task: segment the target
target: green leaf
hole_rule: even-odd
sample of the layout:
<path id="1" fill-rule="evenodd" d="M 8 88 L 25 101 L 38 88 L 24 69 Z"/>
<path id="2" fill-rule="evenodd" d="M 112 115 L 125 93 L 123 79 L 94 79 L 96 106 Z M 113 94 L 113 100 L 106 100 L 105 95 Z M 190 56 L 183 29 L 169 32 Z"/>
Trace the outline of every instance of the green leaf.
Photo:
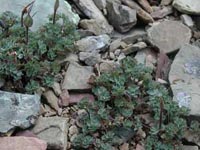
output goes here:
<path id="1" fill-rule="evenodd" d="M 104 101 L 105 102 L 110 100 L 110 94 L 108 90 L 106 88 L 102 86 L 98 87 L 96 87 L 92 89 L 92 92 L 97 96 L 99 101 Z"/>

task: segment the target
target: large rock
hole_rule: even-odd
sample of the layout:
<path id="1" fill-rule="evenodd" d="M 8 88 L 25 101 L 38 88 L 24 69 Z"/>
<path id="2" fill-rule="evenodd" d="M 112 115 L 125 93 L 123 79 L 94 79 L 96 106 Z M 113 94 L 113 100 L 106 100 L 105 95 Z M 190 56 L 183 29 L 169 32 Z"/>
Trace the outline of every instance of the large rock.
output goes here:
<path id="1" fill-rule="evenodd" d="M 21 94 L 17 93 L 13 93 L 1 91 L 0 92 L 0 133 L 6 133 L 11 130 L 16 128 L 17 127 L 24 129 L 29 127 L 35 123 L 35 119 L 37 116 L 39 112 L 40 108 L 40 96 L 36 95 Z"/>
<path id="2" fill-rule="evenodd" d="M 80 66 L 79 64 L 75 63 L 70 63 L 66 73 L 65 76 L 64 81 L 62 87 L 62 89 L 73 90 L 81 90 L 79 89 L 84 90 L 92 88 L 90 87 L 92 86 L 88 84 L 88 81 L 91 75 L 93 75 L 93 68 L 89 66 Z"/>
<path id="3" fill-rule="evenodd" d="M 174 97 L 173 99 L 178 102 L 179 106 L 185 106 L 189 108 L 190 110 L 190 114 L 193 115 L 200 116 L 200 94 L 199 90 L 200 84 L 200 49 L 197 47 L 187 44 L 186 45 L 182 47 L 176 56 L 171 66 L 171 69 L 169 75 L 169 79 L 173 93 Z"/>
<path id="4" fill-rule="evenodd" d="M 37 122 L 36 126 L 33 128 L 33 132 L 41 139 L 47 142 L 48 147 L 49 149 L 60 150 L 66 150 L 67 144 L 67 139 L 68 127 L 68 123 L 66 118 L 56 117 L 40 117 Z"/>
<path id="5" fill-rule="evenodd" d="M 34 21 L 33 22 L 32 30 L 36 30 L 42 25 L 47 22 L 48 22 L 48 16 L 54 13 L 54 5 L 55 1 L 53 0 L 36 0 L 33 7 L 32 12 L 33 15 L 36 11 L 36 13 L 33 18 Z M 0 0 L 1 6 L 0 13 L 1 13 L 5 11 L 10 11 L 19 16 L 20 18 L 22 9 L 28 4 L 34 0 L 19 0 L 21 1 L 15 0 Z M 58 13 L 64 13 L 67 17 L 68 15 L 69 20 L 76 24 L 78 24 L 78 23 L 80 19 L 78 15 L 72 12 L 70 4 L 69 4 L 64 0 L 59 0 L 60 6 L 59 4 Z"/>
<path id="6" fill-rule="evenodd" d="M 87 52 L 102 51 L 106 49 L 104 48 L 107 48 L 110 43 L 110 37 L 108 35 L 104 34 L 103 35 L 95 36 L 89 36 L 85 38 L 83 38 L 80 40 L 76 42 L 76 46 L 79 51 Z"/>
<path id="7" fill-rule="evenodd" d="M 47 146 L 46 142 L 42 140 L 32 137 L 24 137 L 20 136 L 17 136 L 13 137 L 4 137 L 0 138 L 0 149 L 3 150 L 46 150 Z"/>
<path id="8" fill-rule="evenodd" d="M 121 4 L 115 1 L 108 1 L 107 8 L 108 13 L 108 17 L 109 23 L 113 25 L 116 30 L 122 33 L 129 31 L 137 22 L 136 14 L 136 10 L 133 9 L 127 6 Z"/>
<path id="9" fill-rule="evenodd" d="M 147 31 L 149 40 L 152 44 L 153 45 L 157 47 L 162 51 L 166 53 L 170 53 L 176 51 L 174 50 L 178 50 L 182 45 L 189 43 L 191 36 L 192 36 L 191 31 L 188 27 L 179 22 L 175 21 L 165 21 L 158 24 L 154 25 L 150 28 Z"/>
<path id="10" fill-rule="evenodd" d="M 95 4 L 93 0 L 72 0 L 75 4 L 88 18 L 92 19 L 96 19 L 100 21 L 100 20 L 104 22 L 104 24 L 108 30 L 113 30 L 113 27 L 109 25 L 106 19 L 102 13 Z"/>
<path id="11" fill-rule="evenodd" d="M 174 0 L 173 3 L 173 7 L 174 7 L 178 10 L 183 13 L 194 15 L 200 15 L 200 1 L 198 0 Z"/>
<path id="12" fill-rule="evenodd" d="M 80 61 L 83 61 L 86 65 L 91 66 L 93 66 L 98 63 L 101 62 L 101 55 L 97 52 L 93 51 L 95 52 L 81 52 L 79 53 L 79 57 Z"/>

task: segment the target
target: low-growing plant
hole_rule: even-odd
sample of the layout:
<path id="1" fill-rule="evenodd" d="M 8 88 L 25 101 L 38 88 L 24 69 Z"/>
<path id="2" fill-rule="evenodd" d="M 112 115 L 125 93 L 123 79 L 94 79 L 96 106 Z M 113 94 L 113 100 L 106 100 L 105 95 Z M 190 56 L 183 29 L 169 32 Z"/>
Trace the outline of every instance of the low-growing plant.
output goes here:
<path id="1" fill-rule="evenodd" d="M 73 145 L 75 149 L 109 150 L 111 150 L 125 142 L 129 142 L 132 141 L 136 143 L 143 143 L 146 150 L 171 150 L 178 149 L 182 136 L 183 132 L 187 127 L 186 122 L 182 117 L 188 113 L 186 108 L 181 108 L 173 101 L 165 87 L 156 82 L 152 78 L 152 70 L 141 64 L 137 64 L 135 60 L 129 57 L 121 61 L 121 66 L 114 71 L 109 73 L 105 73 L 95 79 L 92 90 L 97 99 L 92 103 L 87 101 L 87 99 L 80 101 L 79 108 L 85 110 L 85 113 L 78 117 L 79 126 L 81 126 L 80 132 L 73 141 Z M 146 133 L 146 137 L 139 137 L 138 132 L 140 129 Z M 151 118 L 146 120 L 144 116 L 148 116 L 149 114 Z"/>
<path id="2" fill-rule="evenodd" d="M 54 76 L 59 72 L 61 68 L 58 62 L 61 56 L 66 56 L 68 52 L 74 50 L 74 43 L 79 37 L 77 33 L 76 26 L 63 14 L 57 14 L 56 12 L 60 1 L 56 0 L 53 14 L 49 18 L 49 22 L 42 26 L 39 30 L 35 32 L 31 32 L 30 29 L 34 21 L 33 19 L 33 15 L 31 15 L 31 11 L 34 1 L 24 7 L 22 11 L 21 18 L 19 18 L 10 12 L 6 12 L 0 15 L 0 28 L 1 26 L 0 35 L 0 77 L 10 81 L 13 85 L 14 91 L 27 92 L 33 93 L 36 90 L 41 86 L 51 86 L 54 80 Z"/>

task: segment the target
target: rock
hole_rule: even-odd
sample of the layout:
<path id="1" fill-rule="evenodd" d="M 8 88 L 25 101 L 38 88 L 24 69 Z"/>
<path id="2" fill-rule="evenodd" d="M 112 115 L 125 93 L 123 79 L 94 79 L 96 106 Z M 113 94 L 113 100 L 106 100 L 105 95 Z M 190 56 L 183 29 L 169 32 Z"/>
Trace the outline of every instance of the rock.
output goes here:
<path id="1" fill-rule="evenodd" d="M 76 135 L 79 133 L 78 129 L 76 125 L 72 125 L 69 129 L 69 136 Z"/>
<path id="2" fill-rule="evenodd" d="M 115 56 L 118 57 L 120 55 L 121 51 L 120 49 L 116 49 L 114 52 Z"/>
<path id="3" fill-rule="evenodd" d="M 179 49 L 182 45 L 189 43 L 191 36 L 191 30 L 186 26 L 179 22 L 175 21 L 171 21 L 167 20 L 153 26 L 147 30 L 149 41 L 150 41 L 152 45 L 156 46 L 161 51 L 168 53 L 174 52 L 174 51 Z"/>
<path id="4" fill-rule="evenodd" d="M 110 52 L 112 52 L 116 50 L 116 49 L 120 47 L 121 42 L 121 38 L 119 38 L 111 42 L 109 49 Z"/>
<path id="5" fill-rule="evenodd" d="M 189 146 L 183 145 L 181 149 L 182 150 L 199 150 L 198 147 L 199 146 Z"/>
<path id="6" fill-rule="evenodd" d="M 80 40 L 76 42 L 76 46 L 79 51 L 87 52 L 98 51 L 103 51 L 107 48 L 110 43 L 110 37 L 108 35 L 104 34 L 103 35 L 95 36 L 89 36 L 85 38 L 83 38 Z"/>
<path id="7" fill-rule="evenodd" d="M 147 33 L 142 29 L 135 29 L 131 31 L 126 34 L 123 35 L 122 40 L 124 42 L 127 44 L 133 44 L 137 42 L 139 38 L 140 39 L 146 39 L 147 35 Z"/>
<path id="8" fill-rule="evenodd" d="M 119 148 L 119 150 L 129 150 L 129 144 L 127 143 L 122 144 Z"/>
<path id="9" fill-rule="evenodd" d="M 168 15 L 173 13 L 173 8 L 170 6 L 166 6 L 168 7 L 163 7 L 163 8 L 158 10 L 151 13 L 151 16 L 155 19 L 161 19 Z"/>
<path id="10" fill-rule="evenodd" d="M 84 19 L 80 21 L 80 27 L 84 29 L 88 30 L 92 32 L 96 35 L 107 34 L 112 34 L 110 33 L 114 30 L 112 30 L 106 26 L 104 21 L 96 19 Z"/>
<path id="11" fill-rule="evenodd" d="M 80 61 L 83 61 L 86 65 L 91 66 L 92 66 L 100 62 L 101 60 L 101 56 L 98 52 L 94 51 L 95 52 L 81 52 L 79 53 L 79 57 Z"/>
<path id="12" fill-rule="evenodd" d="M 80 37 L 80 39 L 85 38 L 88 36 L 93 36 L 94 34 L 92 31 L 80 29 L 79 28 L 78 33 Z"/>
<path id="13" fill-rule="evenodd" d="M 128 31 L 137 23 L 136 12 L 135 10 L 130 8 L 115 1 L 109 0 L 106 8 L 107 8 L 108 16 L 109 23 L 114 26 L 115 29 L 120 32 L 123 33 Z"/>
<path id="14" fill-rule="evenodd" d="M 40 117 L 37 122 L 35 127 L 33 128 L 33 132 L 41 139 L 47 142 L 48 148 L 48 149 L 61 150 L 65 150 L 67 146 L 67 140 L 68 126 L 67 119 L 59 117 Z"/>
<path id="15" fill-rule="evenodd" d="M 79 62 L 77 54 L 69 53 L 66 57 L 63 62 Z"/>
<path id="16" fill-rule="evenodd" d="M 106 0 L 93 0 L 95 4 L 100 10 L 104 10 L 106 7 L 106 3 L 107 5 Z"/>
<path id="17" fill-rule="evenodd" d="M 173 0 L 161 0 L 161 1 L 160 5 L 164 5 L 163 6 L 171 4 Z"/>
<path id="18" fill-rule="evenodd" d="M 120 66 L 115 62 L 113 61 L 107 61 L 100 64 L 100 70 L 101 74 L 103 72 L 110 72 L 117 68 L 118 67 Z"/>
<path id="19" fill-rule="evenodd" d="M 187 44 L 186 45 L 182 47 L 176 56 L 171 66 L 171 69 L 169 75 L 169 79 L 173 93 L 174 97 L 173 98 L 174 101 L 177 101 L 180 107 L 183 106 L 188 107 L 190 110 L 190 114 L 193 115 L 200 116 L 200 100 L 199 102 L 200 96 L 199 92 L 200 82 L 200 48 Z"/>
<path id="20" fill-rule="evenodd" d="M 26 94 L 12 93 L 8 92 L 0 91 L 0 116 L 0 133 L 4 133 L 3 134 L 18 127 L 19 128 L 25 129 L 29 127 L 35 123 L 35 120 L 40 110 L 40 96 L 38 95 L 30 95 Z"/>
<path id="21" fill-rule="evenodd" d="M 78 7 L 88 18 L 92 19 L 96 19 L 100 21 L 100 20 L 104 22 L 103 24 L 105 25 L 108 30 L 113 30 L 113 27 L 109 25 L 106 19 L 100 10 L 98 9 L 93 0 L 72 0 Z"/>
<path id="22" fill-rule="evenodd" d="M 62 89 L 65 90 L 63 89 L 72 90 L 81 90 L 79 89 L 84 90 L 92 88 L 90 87 L 92 86 L 88 84 L 88 81 L 91 75 L 93 75 L 93 68 L 89 66 L 80 66 L 79 64 L 75 63 L 70 63 L 65 75 L 64 81 L 62 85 Z"/>
<path id="23" fill-rule="evenodd" d="M 198 146 L 200 147 L 200 137 L 199 132 L 194 132 L 193 130 L 193 132 L 188 130 L 184 132 L 184 139 L 189 143 L 194 143 Z"/>
<path id="24" fill-rule="evenodd" d="M 135 1 L 129 0 L 121 0 L 123 4 L 124 4 L 130 7 L 131 8 L 136 10 L 137 12 L 137 14 L 141 20 L 142 20 L 146 23 L 150 23 L 154 22 L 154 21 L 150 14 L 143 10 Z"/>
<path id="25" fill-rule="evenodd" d="M 23 130 L 25 131 L 20 131 L 15 134 L 15 136 L 20 136 L 29 137 L 33 137 L 37 138 L 37 136 L 32 132 L 28 130 Z"/>
<path id="26" fill-rule="evenodd" d="M 56 95 L 57 96 L 58 96 L 62 93 L 60 85 L 58 82 L 54 82 L 52 86 L 53 90 Z"/>
<path id="27" fill-rule="evenodd" d="M 32 14 L 36 13 L 33 18 L 33 26 L 30 28 L 34 31 L 36 30 L 45 23 L 49 22 L 48 21 L 48 15 L 49 15 L 53 14 L 54 10 L 54 5 L 55 1 L 49 0 L 41 1 L 36 0 L 32 9 Z M 22 9 L 28 4 L 34 0 L 19 0 L 21 1 L 15 0 L 8 1 L 6 0 L 0 0 L 1 6 L 0 13 L 7 11 L 10 11 L 20 17 Z M 78 23 L 80 19 L 78 15 L 73 12 L 72 12 L 70 4 L 64 0 L 60 0 L 59 2 L 60 4 L 58 9 L 58 13 L 64 13 L 67 17 L 68 15 L 69 20 L 76 24 L 78 24 Z"/>
<path id="28" fill-rule="evenodd" d="M 194 25 L 194 23 L 192 19 L 189 15 L 183 14 L 182 16 L 181 14 L 181 19 L 184 24 L 189 27 L 193 27 Z"/>
<path id="29" fill-rule="evenodd" d="M 89 102 L 94 102 L 95 99 L 93 95 L 91 94 L 83 93 L 85 94 L 77 93 L 72 93 L 71 92 L 70 97 L 69 103 L 72 104 L 76 104 L 81 101 L 81 100 L 85 98 L 89 100 Z"/>
<path id="30" fill-rule="evenodd" d="M 109 58 L 112 60 L 116 59 L 115 54 L 112 52 L 109 53 Z"/>
<path id="31" fill-rule="evenodd" d="M 1 137 L 0 140 L 0 144 L 1 150 L 46 150 L 47 146 L 46 142 L 37 138 L 31 137 L 16 136 L 14 137 Z"/>
<path id="32" fill-rule="evenodd" d="M 183 13 L 194 15 L 200 15 L 200 1 L 198 0 L 191 0 L 193 1 L 187 0 L 174 0 L 173 3 L 173 7 L 177 9 L 179 11 Z"/>
<path id="33" fill-rule="evenodd" d="M 149 13 L 152 13 L 153 11 L 153 10 L 151 6 L 147 0 L 137 0 L 137 1 L 143 8 L 145 10 Z"/>
<path id="34" fill-rule="evenodd" d="M 63 90 L 61 94 L 60 95 L 58 103 L 60 107 L 64 107 L 69 105 L 70 97 L 68 90 Z"/>
<path id="35" fill-rule="evenodd" d="M 47 101 L 50 106 L 58 112 L 60 111 L 60 109 L 58 105 L 58 98 L 54 93 L 52 90 L 49 90 L 44 93 L 43 94 Z"/>
<path id="36" fill-rule="evenodd" d="M 135 52 L 143 49 L 147 47 L 147 44 L 144 42 L 139 42 L 135 44 L 130 44 L 127 48 L 123 49 L 122 48 L 122 52 L 126 55 L 129 55 Z"/>

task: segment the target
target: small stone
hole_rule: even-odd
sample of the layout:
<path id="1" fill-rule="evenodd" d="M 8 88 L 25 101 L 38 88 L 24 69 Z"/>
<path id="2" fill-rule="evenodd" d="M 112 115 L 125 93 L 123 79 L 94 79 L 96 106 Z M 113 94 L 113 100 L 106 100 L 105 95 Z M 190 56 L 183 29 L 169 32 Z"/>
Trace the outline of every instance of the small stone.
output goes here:
<path id="1" fill-rule="evenodd" d="M 183 14 L 182 16 L 181 14 L 181 19 L 185 25 L 189 27 L 193 27 L 194 25 L 194 23 L 192 19 L 189 15 Z"/>
<path id="2" fill-rule="evenodd" d="M 69 129 L 69 134 L 68 132 L 69 136 L 76 135 L 79 133 L 78 129 L 76 125 L 72 125 Z"/>
<path id="3" fill-rule="evenodd" d="M 189 43 L 190 40 L 192 35 L 191 32 L 191 30 L 186 26 L 179 22 L 175 21 L 171 21 L 167 20 L 168 21 L 164 21 L 156 25 L 154 25 L 150 28 L 147 31 L 149 40 L 152 44 L 153 45 L 159 48 L 159 50 L 165 52 L 165 53 L 169 53 L 173 52 L 177 50 L 183 45 Z"/>
<path id="4" fill-rule="evenodd" d="M 49 90 L 44 93 L 43 94 L 50 106 L 58 112 L 59 112 L 59 108 L 60 109 L 58 105 L 58 98 L 54 93 L 52 90 Z"/>
<path id="5" fill-rule="evenodd" d="M 25 94 L 15 93 L 0 91 L 0 133 L 4 133 L 3 134 L 18 127 L 18 128 L 25 129 L 29 127 L 34 124 L 35 124 L 35 118 L 36 120 L 38 113 L 39 115 L 40 107 L 40 96 L 38 95 L 31 95 Z"/>
<path id="6" fill-rule="evenodd" d="M 121 49 L 116 49 L 114 52 L 115 56 L 119 57 L 118 56 L 120 55 L 121 51 Z"/>
<path id="7" fill-rule="evenodd" d="M 63 84 L 62 85 L 62 89 L 65 90 L 63 89 L 72 90 L 84 90 L 92 88 L 90 87 L 92 86 L 88 84 L 88 79 L 89 81 L 90 76 L 94 74 L 93 71 L 93 67 L 87 66 L 80 66 L 79 64 L 75 63 L 70 63 L 66 72 Z"/>
<path id="8" fill-rule="evenodd" d="M 127 57 L 126 56 L 123 52 L 121 53 L 120 54 L 118 58 L 118 62 Z"/>
<path id="9" fill-rule="evenodd" d="M 107 48 L 110 43 L 110 37 L 108 35 L 104 34 L 105 35 L 93 36 L 89 36 L 85 38 L 83 38 L 80 40 L 76 42 L 76 46 L 79 51 L 85 52 L 88 51 L 86 52 L 99 51 L 103 51 Z"/>
<path id="10" fill-rule="evenodd" d="M 161 1 L 160 5 L 165 6 L 171 4 L 173 0 L 161 0 Z"/>
<path id="11" fill-rule="evenodd" d="M 149 13 L 152 13 L 153 11 L 153 10 L 151 6 L 147 0 L 137 0 L 137 1 L 144 9 L 145 10 Z"/>
<path id="12" fill-rule="evenodd" d="M 128 48 L 122 49 L 122 51 L 125 55 L 129 55 L 135 52 L 143 49 L 147 47 L 147 44 L 144 42 L 139 42 L 137 43 L 132 45 L 132 44 L 127 47 Z"/>
<path id="13" fill-rule="evenodd" d="M 116 62 L 112 61 L 107 61 L 100 64 L 100 71 L 101 73 L 106 72 L 110 72 L 117 68 L 119 66 Z"/>
<path id="14" fill-rule="evenodd" d="M 54 82 L 52 86 L 53 90 L 58 97 L 61 93 L 62 93 L 60 85 L 58 82 Z"/>
<path id="15" fill-rule="evenodd" d="M 64 89 L 60 95 L 59 100 L 59 106 L 61 107 L 65 107 L 69 105 L 70 98 L 68 90 Z"/>
<path id="16" fill-rule="evenodd" d="M 115 40 L 110 44 L 109 51 L 112 52 L 116 50 L 116 49 L 120 47 L 121 39 L 119 38 Z"/>
<path id="17" fill-rule="evenodd" d="M 129 150 L 129 144 L 127 143 L 122 144 L 119 148 L 121 150 Z"/>
<path id="18" fill-rule="evenodd" d="M 95 4 L 100 10 L 104 10 L 106 8 L 106 4 L 107 4 L 106 0 L 93 0 Z"/>
<path id="19" fill-rule="evenodd" d="M 27 149 L 32 150 L 46 150 L 47 148 L 47 143 L 44 141 L 34 137 L 26 137 L 20 136 L 17 136 L 13 137 L 0 137 L 0 149 L 3 150 L 29 150 Z"/>
<path id="20" fill-rule="evenodd" d="M 92 52 L 81 52 L 79 53 L 79 57 L 80 61 L 83 61 L 86 65 L 91 66 L 93 66 L 98 63 L 101 62 L 101 55 L 96 51 Z"/>
<path id="21" fill-rule="evenodd" d="M 110 52 L 109 55 L 111 60 L 114 60 L 115 58 L 115 54 L 112 52 Z"/>
<path id="22" fill-rule="evenodd" d="M 151 16 L 155 19 L 161 19 L 168 15 L 172 14 L 173 12 L 173 8 L 170 6 L 166 6 L 168 7 L 163 7 L 163 8 L 158 10 L 151 13 Z"/>
<path id="23" fill-rule="evenodd" d="M 199 150 L 198 147 L 199 146 L 189 146 L 183 145 L 181 149 L 182 150 Z"/>
<path id="24" fill-rule="evenodd" d="M 48 148 L 49 149 L 54 149 L 65 150 L 67 146 L 67 141 L 68 125 L 67 121 L 65 118 L 57 117 L 47 117 L 49 118 L 44 117 L 40 117 L 37 122 L 37 123 L 33 129 L 33 132 L 41 139 L 47 142 Z"/>

